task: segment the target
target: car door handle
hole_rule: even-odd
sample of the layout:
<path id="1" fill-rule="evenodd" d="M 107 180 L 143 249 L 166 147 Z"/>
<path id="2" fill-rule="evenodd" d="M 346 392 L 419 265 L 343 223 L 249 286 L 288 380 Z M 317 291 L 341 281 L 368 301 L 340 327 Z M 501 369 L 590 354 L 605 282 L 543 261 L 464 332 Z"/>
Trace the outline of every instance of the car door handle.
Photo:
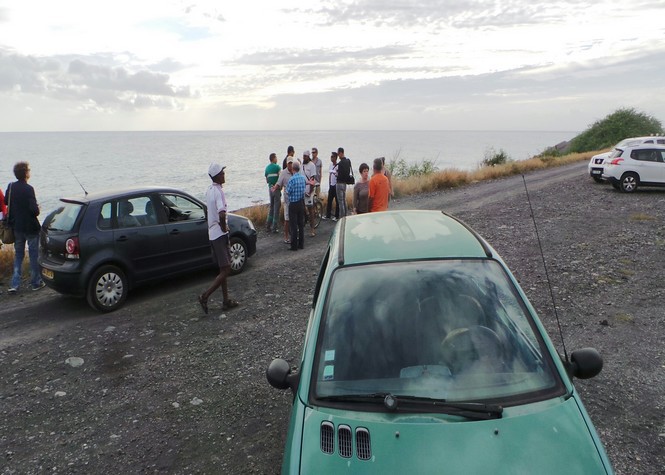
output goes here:
<path id="1" fill-rule="evenodd" d="M 129 239 L 128 236 L 124 235 L 120 235 L 116 240 L 116 241 L 123 242 L 128 240 Z"/>
<path id="2" fill-rule="evenodd" d="M 178 229 L 174 229 L 172 230 L 171 230 L 169 234 L 174 235 L 176 235 L 180 233 Z"/>

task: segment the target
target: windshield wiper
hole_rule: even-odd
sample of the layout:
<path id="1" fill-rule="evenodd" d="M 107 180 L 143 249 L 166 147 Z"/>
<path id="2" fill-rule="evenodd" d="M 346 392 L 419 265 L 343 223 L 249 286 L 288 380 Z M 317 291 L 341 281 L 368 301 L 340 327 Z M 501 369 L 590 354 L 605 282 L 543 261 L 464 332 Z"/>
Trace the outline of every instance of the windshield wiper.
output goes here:
<path id="1" fill-rule="evenodd" d="M 424 406 L 433 411 L 462 416 L 472 419 L 492 419 L 501 418 L 503 410 L 502 406 L 491 404 L 472 402 L 449 402 L 445 400 L 423 397 L 399 395 L 395 395 L 385 392 L 380 392 L 376 393 L 334 395 L 317 398 L 320 400 L 334 402 L 377 403 L 382 403 L 389 411 L 397 411 L 414 412 L 416 404 L 421 409 Z M 422 412 L 419 408 L 416 412 Z"/>

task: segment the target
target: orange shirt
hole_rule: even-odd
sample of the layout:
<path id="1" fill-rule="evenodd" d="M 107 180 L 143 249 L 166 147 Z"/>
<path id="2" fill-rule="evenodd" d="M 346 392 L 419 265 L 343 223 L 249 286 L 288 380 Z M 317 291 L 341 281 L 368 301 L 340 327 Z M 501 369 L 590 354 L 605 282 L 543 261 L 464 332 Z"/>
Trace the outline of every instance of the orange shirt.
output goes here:
<path id="1" fill-rule="evenodd" d="M 372 176 L 369 182 L 369 192 L 370 212 L 384 211 L 388 210 L 390 190 L 390 184 L 388 178 L 381 173 Z"/>

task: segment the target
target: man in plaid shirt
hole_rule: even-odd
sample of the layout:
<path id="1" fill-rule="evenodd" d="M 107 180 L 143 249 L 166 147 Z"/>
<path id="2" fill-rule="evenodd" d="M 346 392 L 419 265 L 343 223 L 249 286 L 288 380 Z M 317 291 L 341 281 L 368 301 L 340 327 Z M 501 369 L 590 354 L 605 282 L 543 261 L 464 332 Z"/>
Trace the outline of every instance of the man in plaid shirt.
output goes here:
<path id="1" fill-rule="evenodd" d="M 306 185 L 306 180 L 304 175 L 300 173 L 300 162 L 294 161 L 292 165 L 293 171 L 293 175 L 287 183 L 286 190 L 289 197 L 289 215 L 290 237 L 291 243 L 290 250 L 295 251 L 304 248 L 304 233 L 305 207 L 304 200 Z"/>

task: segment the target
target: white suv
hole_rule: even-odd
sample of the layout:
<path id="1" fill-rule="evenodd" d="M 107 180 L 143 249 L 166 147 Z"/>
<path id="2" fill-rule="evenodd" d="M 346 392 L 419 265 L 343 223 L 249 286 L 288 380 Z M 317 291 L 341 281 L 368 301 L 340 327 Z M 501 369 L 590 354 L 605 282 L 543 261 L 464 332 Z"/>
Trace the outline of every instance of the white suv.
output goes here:
<path id="1" fill-rule="evenodd" d="M 618 148 L 605 160 L 602 178 L 608 180 L 615 188 L 625 192 L 634 192 L 638 186 L 665 186 L 665 145 L 653 144 L 641 144 L 633 146 L 627 146 L 622 149 Z"/>
<path id="2" fill-rule="evenodd" d="M 638 137 L 628 138 L 623 140 L 613 147 L 613 150 L 595 155 L 590 160 L 588 166 L 589 175 L 597 182 L 602 182 L 603 166 L 606 159 L 617 149 L 622 149 L 629 146 L 635 146 L 641 144 L 665 144 L 665 137 L 661 136 L 646 136 L 644 137 Z"/>

